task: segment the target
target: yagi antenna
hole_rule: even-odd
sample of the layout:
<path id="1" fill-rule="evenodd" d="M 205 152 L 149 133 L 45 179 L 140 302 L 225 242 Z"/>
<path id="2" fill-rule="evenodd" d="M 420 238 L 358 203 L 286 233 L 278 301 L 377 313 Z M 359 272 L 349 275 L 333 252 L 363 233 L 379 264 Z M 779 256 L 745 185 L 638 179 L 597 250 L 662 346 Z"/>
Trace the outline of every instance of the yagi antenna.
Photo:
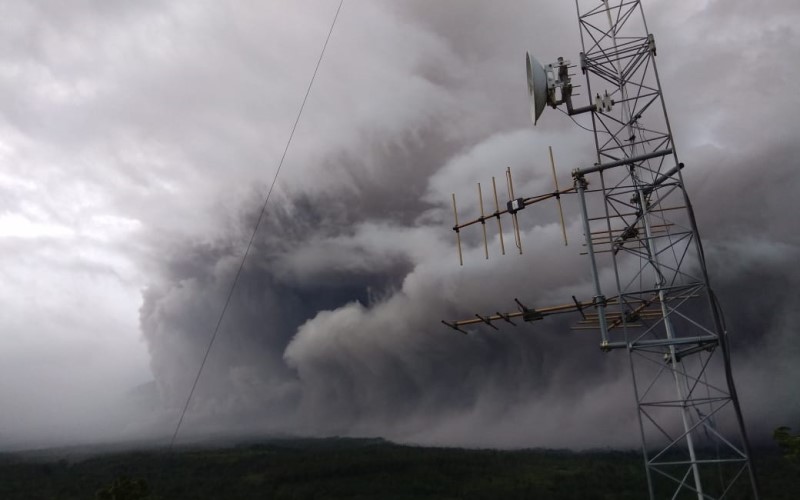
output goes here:
<path id="1" fill-rule="evenodd" d="M 511 215 L 512 228 L 516 248 L 522 255 L 522 243 L 518 212 L 529 205 L 553 198 L 557 201 L 562 232 L 565 245 L 567 244 L 567 238 L 560 196 L 577 192 L 575 187 L 564 189 L 559 188 L 558 184 L 552 147 L 549 147 L 550 160 L 555 190 L 552 192 L 525 198 L 516 196 L 510 166 L 505 171 L 508 200 L 505 205 L 505 209 L 502 209 L 498 198 L 496 177 L 492 177 L 492 189 L 495 211 L 487 214 L 484 204 L 481 182 L 477 184 L 479 210 L 480 216 L 472 220 L 463 223 L 459 223 L 455 192 L 452 196 L 452 201 L 455 225 L 451 228 L 455 231 L 460 265 L 463 265 L 463 250 L 461 244 L 461 230 L 472 225 L 480 223 L 482 228 L 485 259 L 489 258 L 488 236 L 486 222 L 493 218 L 497 219 L 497 224 L 500 247 L 502 255 L 506 253 L 502 220 L 502 216 Z"/>
<path id="2" fill-rule="evenodd" d="M 584 315 L 584 309 L 590 309 L 596 305 L 594 300 L 581 302 L 573 296 L 573 303 L 562 304 L 537 308 L 529 307 L 516 298 L 513 299 L 517 306 L 517 310 L 509 312 L 498 312 L 486 315 L 476 314 L 471 318 L 462 320 L 448 321 L 442 320 L 442 323 L 452 329 L 466 335 L 470 333 L 462 328 L 476 325 L 488 326 L 494 329 L 499 330 L 495 323 L 508 323 L 513 326 L 517 326 L 513 319 L 520 319 L 526 323 L 530 323 L 541 320 L 548 316 L 566 314 L 578 312 L 584 316 L 585 321 L 581 321 L 576 329 L 598 329 L 597 322 L 597 316 L 592 316 L 590 312 Z M 621 301 L 617 297 L 611 297 L 606 299 L 606 304 L 617 304 Z M 622 320 L 609 326 L 613 328 L 620 328 Z M 658 300 L 652 299 L 643 303 L 650 305 Z"/>

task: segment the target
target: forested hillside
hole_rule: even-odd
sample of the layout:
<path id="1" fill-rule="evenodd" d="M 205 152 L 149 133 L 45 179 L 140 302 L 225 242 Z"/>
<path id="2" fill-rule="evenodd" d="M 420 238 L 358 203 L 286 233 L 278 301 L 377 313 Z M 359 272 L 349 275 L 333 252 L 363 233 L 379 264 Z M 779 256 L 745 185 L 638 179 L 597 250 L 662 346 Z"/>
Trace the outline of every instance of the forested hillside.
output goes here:
<path id="1" fill-rule="evenodd" d="M 321 440 L 286 440 L 215 449 L 184 449 L 174 453 L 151 451 L 106 454 L 71 460 L 67 451 L 31 455 L 9 454 L 0 456 L 0 498 L 5 500 L 22 499 L 149 499 L 173 500 L 190 499 L 457 499 L 640 499 L 647 496 L 641 456 L 634 452 L 605 451 L 585 453 L 541 450 L 511 451 L 450 449 L 402 446 L 378 440 L 328 439 Z M 777 452 L 762 451 L 757 461 L 764 499 L 800 499 L 800 471 Z M 744 498 L 734 492 L 729 498 Z"/>

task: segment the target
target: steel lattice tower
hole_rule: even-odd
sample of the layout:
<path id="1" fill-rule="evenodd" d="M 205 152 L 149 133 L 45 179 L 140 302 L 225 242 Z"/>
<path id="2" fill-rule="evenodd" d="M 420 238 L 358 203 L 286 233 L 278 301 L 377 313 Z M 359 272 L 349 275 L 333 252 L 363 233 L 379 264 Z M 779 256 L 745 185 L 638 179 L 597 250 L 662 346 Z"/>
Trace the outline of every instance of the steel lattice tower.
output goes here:
<path id="1" fill-rule="evenodd" d="M 442 323 L 466 335 L 465 327 L 539 321 L 550 315 L 579 312 L 583 317 L 576 328 L 598 330 L 603 351 L 627 351 L 630 366 L 650 498 L 683 498 L 716 499 L 747 496 L 759 499 L 745 427 L 732 375 L 726 329 L 721 309 L 710 284 L 704 253 L 669 122 L 657 70 L 655 37 L 649 33 L 640 0 L 575 0 L 582 45 L 579 67 L 584 75 L 588 106 L 573 107 L 572 65 L 561 58 L 543 68 L 529 53 L 526 59 L 532 118 L 534 125 L 547 104 L 555 108 L 565 103 L 569 115 L 587 114 L 591 119 L 596 152 L 594 165 L 573 170 L 574 187 L 559 189 L 551 151 L 555 191 L 535 196 L 516 198 L 509 168 L 506 173 L 509 200 L 501 210 L 494 177 L 492 183 L 495 211 L 486 214 L 480 183 L 477 190 L 481 217 L 459 224 L 453 193 L 454 226 L 462 264 L 460 231 L 481 224 L 485 255 L 489 258 L 486 224 L 496 218 L 501 249 L 505 253 L 501 217 L 511 215 L 515 246 L 522 252 L 517 212 L 528 206 L 551 199 L 559 200 L 564 195 L 578 194 L 594 294 L 591 299 L 543 308 L 529 308 L 516 299 L 519 310 Z"/>
<path id="2" fill-rule="evenodd" d="M 572 171 L 581 203 L 587 249 L 595 288 L 596 318 L 587 321 L 600 330 L 603 349 L 626 349 L 630 361 L 650 497 L 670 490 L 672 497 L 723 498 L 739 483 L 747 482 L 754 498 L 758 495 L 745 428 L 731 372 L 727 334 L 719 305 L 710 284 L 704 256 L 692 206 L 685 188 L 658 75 L 655 38 L 648 31 L 640 0 L 602 1 L 576 0 L 582 46 L 580 67 L 585 75 L 597 156 L 595 165 Z M 603 268 L 613 268 L 613 301 L 606 298 L 609 282 L 600 275 Z"/>

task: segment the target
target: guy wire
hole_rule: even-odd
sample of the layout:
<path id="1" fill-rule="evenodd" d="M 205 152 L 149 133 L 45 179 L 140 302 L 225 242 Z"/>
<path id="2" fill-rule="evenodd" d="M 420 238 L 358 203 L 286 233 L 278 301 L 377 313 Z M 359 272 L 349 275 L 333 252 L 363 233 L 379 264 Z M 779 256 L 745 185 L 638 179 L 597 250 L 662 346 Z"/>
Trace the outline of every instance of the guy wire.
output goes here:
<path id="1" fill-rule="evenodd" d="M 311 90 L 339 15 L 344 0 L 340 0 L 339 4 L 331 24 L 314 70 L 295 120 L 285 147 L 271 183 L 249 241 L 228 293 L 223 307 L 206 350 L 177 424 L 170 441 L 168 449 L 172 450 L 192 398 L 213 345 L 217 337 L 223 320 L 230 303 L 234 291 L 242 273 L 244 265 L 249 254 L 265 212 L 296 130 Z"/>

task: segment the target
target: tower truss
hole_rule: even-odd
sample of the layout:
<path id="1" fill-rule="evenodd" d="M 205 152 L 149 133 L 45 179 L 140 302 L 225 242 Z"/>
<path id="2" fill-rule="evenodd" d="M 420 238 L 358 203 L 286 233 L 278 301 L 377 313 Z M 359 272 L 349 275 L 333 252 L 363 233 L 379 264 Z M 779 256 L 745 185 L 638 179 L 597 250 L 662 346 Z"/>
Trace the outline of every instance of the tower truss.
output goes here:
<path id="1" fill-rule="evenodd" d="M 685 188 L 657 70 L 655 38 L 648 30 L 640 0 L 576 0 L 582 47 L 579 66 L 585 75 L 596 153 L 596 164 L 572 171 L 582 210 L 586 248 L 594 281 L 596 313 L 581 323 L 599 331 L 603 350 L 623 349 L 629 357 L 650 498 L 729 498 L 733 492 L 745 491 L 758 498 L 748 441 L 730 367 L 730 356 L 723 317 L 710 283 L 693 209 Z M 614 299 L 611 303 L 605 295 L 609 289 Z"/>

